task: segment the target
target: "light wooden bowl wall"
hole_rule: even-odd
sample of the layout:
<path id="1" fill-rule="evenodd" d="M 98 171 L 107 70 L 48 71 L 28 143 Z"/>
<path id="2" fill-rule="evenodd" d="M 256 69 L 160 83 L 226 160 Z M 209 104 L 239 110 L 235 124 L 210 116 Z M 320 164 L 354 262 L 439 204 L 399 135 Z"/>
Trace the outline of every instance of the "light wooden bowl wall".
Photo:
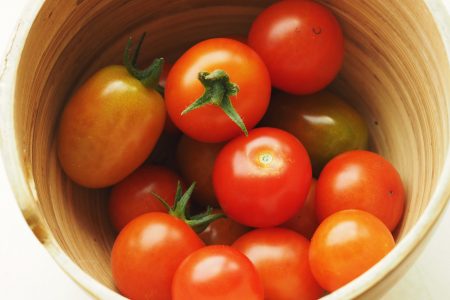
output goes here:
<path id="1" fill-rule="evenodd" d="M 66 272 L 97 298 L 117 297 L 112 282 L 109 257 L 114 235 L 106 217 L 105 204 L 106 191 L 97 191 L 80 188 L 68 180 L 60 169 L 55 153 L 55 130 L 60 112 L 76 86 L 96 69 L 111 63 L 120 63 L 123 45 L 130 33 L 137 37 L 143 30 L 149 33 L 144 46 L 145 62 L 156 56 L 167 56 L 171 59 L 197 41 L 210 37 L 245 34 L 257 13 L 273 1 L 263 0 L 180 0 L 86 1 L 41 0 L 31 3 L 17 31 L 2 77 L 3 84 L 1 114 L 3 158 L 19 204 L 32 230 Z M 407 196 L 406 213 L 397 234 L 398 246 L 381 262 L 366 274 L 327 297 L 348 298 L 358 296 L 377 296 L 401 276 L 439 216 L 449 196 L 450 92 L 450 68 L 445 46 L 448 41 L 440 35 L 436 21 L 449 30 L 449 20 L 443 13 L 443 5 L 438 1 L 389 1 L 381 0 L 359 1 L 330 0 L 322 2 L 332 8 L 343 26 L 346 38 L 346 56 L 344 68 L 331 88 L 349 100 L 365 117 L 369 125 L 373 146 L 397 167 L 406 186 Z"/>

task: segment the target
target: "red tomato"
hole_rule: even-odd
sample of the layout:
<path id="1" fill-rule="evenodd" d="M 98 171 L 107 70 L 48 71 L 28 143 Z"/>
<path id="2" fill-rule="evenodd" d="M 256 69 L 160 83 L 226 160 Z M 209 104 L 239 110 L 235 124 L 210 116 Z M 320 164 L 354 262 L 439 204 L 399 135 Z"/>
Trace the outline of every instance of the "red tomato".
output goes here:
<path id="1" fill-rule="evenodd" d="M 273 85 L 281 90 L 294 94 L 311 94 L 324 88 L 333 80 L 339 71 L 343 62 L 344 52 L 344 38 L 339 23 L 328 8 L 312 1 L 298 1 L 281 1 L 274 4 L 262 12 L 253 23 L 249 35 L 249 45 L 259 53 L 269 69 Z"/>
<path id="2" fill-rule="evenodd" d="M 229 218 L 221 218 L 209 224 L 205 230 L 199 234 L 200 238 L 208 245 L 230 245 L 237 239 L 251 229 L 246 226 L 240 224 Z M 215 210 L 216 213 L 221 211 Z"/>
<path id="3" fill-rule="evenodd" d="M 171 299 L 171 290 L 172 280 L 176 270 L 182 261 L 190 254 L 204 245 L 195 232 L 183 221 L 165 213 L 154 212 L 142 215 L 130 222 L 119 234 L 114 244 L 111 257 L 113 278 L 117 288 L 125 296 L 132 299 L 150 299 L 167 300 Z"/>
<path id="4" fill-rule="evenodd" d="M 304 299 L 318 299 L 323 293 L 323 291 L 315 280 L 310 269 L 308 257 L 308 253 L 310 244 L 308 240 L 302 236 L 288 229 L 276 228 L 271 228 L 267 229 L 260 229 L 252 231 L 242 236 L 232 246 L 245 254 L 253 263 L 263 282 L 265 298 L 268 299 L 289 300 Z"/>
<path id="5" fill-rule="evenodd" d="M 366 212 L 358 210 L 344 210 L 331 215 L 320 224 L 312 239 L 309 254 L 309 258 L 311 269 L 318 283 L 326 290 L 331 292 L 341 287 L 354 279 L 369 269 L 385 256 L 395 245 L 392 235 L 388 228 L 377 218 Z"/>
<path id="6" fill-rule="evenodd" d="M 251 131 L 247 137 L 243 136 L 237 138 L 228 143 L 221 151 L 216 160 L 213 173 L 213 184 L 220 206 L 229 217 L 242 224 L 253 227 L 265 227 L 276 226 L 290 219 L 302 206 L 305 200 L 311 183 L 312 173 L 311 166 L 307 152 L 301 143 L 292 135 L 284 131 L 273 128 L 259 128 Z"/>
<path id="7" fill-rule="evenodd" d="M 266 67 L 259 56 L 248 46 L 236 40 L 225 38 L 204 40 L 185 52 L 175 64 L 170 72 L 166 82 L 165 99 L 170 118 L 184 133 L 194 139 L 204 142 L 220 142 L 228 140 L 240 134 L 242 129 L 226 114 L 220 106 L 231 103 L 237 113 L 242 119 L 247 129 L 253 128 L 261 119 L 267 109 L 271 92 L 270 78 Z M 205 85 L 207 93 L 214 96 L 207 98 L 214 101 L 216 105 L 206 105 L 182 115 L 183 111 L 205 93 Z M 229 83 L 224 73 L 218 71 L 223 69 L 229 78 Z M 236 85 L 239 87 L 236 94 Z M 202 77 L 202 82 L 198 79 Z"/>
<path id="8" fill-rule="evenodd" d="M 212 176 L 215 160 L 218 154 L 225 144 L 221 143 L 203 143 L 192 139 L 185 135 L 183 135 L 179 142 L 176 153 L 176 156 L 180 173 L 187 183 L 196 182 L 196 187 L 193 193 L 193 197 L 196 202 L 205 206 L 219 207 L 215 194 L 212 181 Z"/>
<path id="9" fill-rule="evenodd" d="M 293 230 L 309 239 L 310 239 L 317 228 L 319 224 L 315 213 L 315 209 L 314 202 L 315 194 L 316 180 L 312 179 L 311 186 L 304 204 L 303 206 L 297 214 L 286 222 L 280 226 Z"/>
<path id="10" fill-rule="evenodd" d="M 317 183 L 315 203 L 317 216 L 321 220 L 334 213 L 340 210 L 349 209 L 358 209 L 366 211 L 378 217 L 392 231 L 398 224 L 403 214 L 405 201 L 405 194 L 400 176 L 396 170 L 389 162 L 379 155 L 373 152 L 357 150 L 344 153 L 331 160 L 325 167 L 321 173 Z"/>
<path id="11" fill-rule="evenodd" d="M 152 195 L 153 192 L 165 199 L 170 206 L 173 206 L 178 182 L 182 180 L 178 175 L 169 169 L 159 166 L 143 166 L 112 188 L 110 196 L 108 210 L 111 222 L 118 232 L 128 223 L 133 219 L 138 216 L 148 212 L 167 212 L 167 210 L 161 202 Z"/>
<path id="12" fill-rule="evenodd" d="M 228 246 L 209 246 L 196 251 L 187 257 L 182 263 L 177 270 L 174 277 L 172 287 L 172 294 L 173 300 L 208 300 L 212 299 L 219 300 L 235 300 L 239 299 L 251 300 L 264 299 L 263 289 L 261 281 L 252 263 L 240 252 Z"/>

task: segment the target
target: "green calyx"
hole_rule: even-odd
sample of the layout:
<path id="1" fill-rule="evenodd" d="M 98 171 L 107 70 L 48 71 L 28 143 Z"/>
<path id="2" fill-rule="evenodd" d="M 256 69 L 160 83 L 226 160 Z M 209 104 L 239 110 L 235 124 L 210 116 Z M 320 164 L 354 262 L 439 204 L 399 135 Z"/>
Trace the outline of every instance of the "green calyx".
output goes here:
<path id="1" fill-rule="evenodd" d="M 219 69 L 210 73 L 206 72 L 200 72 L 198 76 L 199 80 L 205 88 L 204 94 L 196 100 L 181 113 L 182 115 L 208 104 L 214 105 L 220 107 L 227 115 L 244 133 L 247 137 L 248 131 L 242 119 L 233 106 L 230 99 L 231 96 L 236 96 L 239 91 L 239 86 L 231 81 L 229 77 L 225 71 Z"/>
<path id="2" fill-rule="evenodd" d="M 148 68 L 141 70 L 136 67 L 138 58 L 146 33 L 143 33 L 140 38 L 138 44 L 135 49 L 131 57 L 130 58 L 130 53 L 132 45 L 132 37 L 129 38 L 124 51 L 123 59 L 123 63 L 126 68 L 131 75 L 140 81 L 144 86 L 152 88 L 162 94 L 164 93 L 164 88 L 158 84 L 161 76 L 164 64 L 164 58 L 156 58 Z"/>
<path id="3" fill-rule="evenodd" d="M 216 220 L 225 216 L 224 214 L 220 213 L 212 213 L 212 208 L 208 207 L 206 211 L 197 215 L 187 217 L 186 213 L 187 205 L 195 187 L 195 182 L 188 188 L 183 195 L 181 184 L 182 183 L 178 182 L 174 205 L 171 208 L 169 205 L 162 197 L 155 193 L 151 193 L 167 208 L 169 214 L 183 221 L 189 225 L 192 229 L 198 233 L 202 232 L 210 223 Z"/>

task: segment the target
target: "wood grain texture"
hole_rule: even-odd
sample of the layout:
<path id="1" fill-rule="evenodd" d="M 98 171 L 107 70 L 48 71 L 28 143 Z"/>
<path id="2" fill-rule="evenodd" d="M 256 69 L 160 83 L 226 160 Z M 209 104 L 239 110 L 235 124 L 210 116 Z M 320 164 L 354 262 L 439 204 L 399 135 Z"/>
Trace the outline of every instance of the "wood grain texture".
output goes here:
<path id="1" fill-rule="evenodd" d="M 17 178 L 14 185 L 20 206 L 35 233 L 67 272 L 98 298 L 114 296 L 107 288 L 114 290 L 110 268 L 110 251 L 115 235 L 108 221 L 105 207 L 108 190 L 96 191 L 82 188 L 69 181 L 60 168 L 55 153 L 55 131 L 61 110 L 75 88 L 97 69 L 111 63 L 120 63 L 124 43 L 130 34 L 137 37 L 142 31 L 148 31 L 148 37 L 143 46 L 143 64 L 156 56 L 166 56 L 173 61 L 183 51 L 200 40 L 211 37 L 246 34 L 252 21 L 261 9 L 274 1 L 230 1 L 182 0 L 160 1 L 136 0 L 130 1 L 96 0 L 74 1 L 46 0 L 35 18 L 27 20 L 32 25 L 24 40 L 9 57 L 16 62 L 7 70 L 9 75 L 5 76 L 10 86 L 8 102 L 2 110 L 2 148 L 10 176 Z M 327 297 L 346 299 L 359 296 L 377 297 L 399 277 L 419 251 L 417 247 L 434 223 L 449 197 L 450 139 L 450 71 L 448 55 L 434 19 L 425 2 L 411 0 L 399 1 L 371 0 L 351 1 L 331 0 L 322 2 L 334 11 L 343 27 L 346 39 L 346 56 L 343 70 L 330 88 L 345 98 L 362 113 L 369 125 L 372 146 L 396 166 L 406 186 L 407 198 L 406 214 L 397 231 L 398 246 L 385 260 L 363 276 Z M 7 139 L 16 141 L 7 145 Z"/>

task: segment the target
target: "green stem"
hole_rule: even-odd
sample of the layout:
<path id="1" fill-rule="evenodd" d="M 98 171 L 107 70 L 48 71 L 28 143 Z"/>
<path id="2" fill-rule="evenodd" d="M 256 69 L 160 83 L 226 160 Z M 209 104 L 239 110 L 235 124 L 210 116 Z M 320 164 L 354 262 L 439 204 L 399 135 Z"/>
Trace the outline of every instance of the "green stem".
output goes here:
<path id="1" fill-rule="evenodd" d="M 228 74 L 224 71 L 219 69 L 210 73 L 206 72 L 200 72 L 198 76 L 199 81 L 201 82 L 205 89 L 204 94 L 185 109 L 181 114 L 182 115 L 206 105 L 214 105 L 220 107 L 227 115 L 244 133 L 247 137 L 248 131 L 242 119 L 233 106 L 230 97 L 238 94 L 239 90 L 239 86 L 232 82 L 231 83 Z"/>
<path id="2" fill-rule="evenodd" d="M 138 69 L 136 66 L 137 61 L 146 33 L 143 33 L 140 38 L 138 44 L 132 54 L 131 56 L 130 53 L 132 46 L 132 37 L 129 38 L 125 47 L 123 57 L 123 63 L 126 68 L 131 75 L 137 79 L 141 81 L 144 86 L 155 89 L 159 92 L 163 91 L 163 88 L 158 84 L 162 71 L 164 64 L 164 58 L 156 58 L 149 67 L 143 70 Z"/>
<path id="3" fill-rule="evenodd" d="M 167 209 L 169 214 L 183 221 L 191 227 L 195 231 L 198 233 L 202 231 L 212 222 L 220 218 L 225 217 L 225 215 L 221 213 L 212 213 L 212 210 L 209 206 L 206 211 L 197 215 L 190 217 L 189 218 L 186 214 L 187 205 L 194 190 L 196 184 L 195 182 L 187 189 L 185 193 L 182 193 L 182 188 L 180 182 L 178 182 L 176 194 L 174 204 L 171 208 L 166 201 L 162 197 L 157 194 L 152 192 L 152 195 L 162 203 Z"/>

